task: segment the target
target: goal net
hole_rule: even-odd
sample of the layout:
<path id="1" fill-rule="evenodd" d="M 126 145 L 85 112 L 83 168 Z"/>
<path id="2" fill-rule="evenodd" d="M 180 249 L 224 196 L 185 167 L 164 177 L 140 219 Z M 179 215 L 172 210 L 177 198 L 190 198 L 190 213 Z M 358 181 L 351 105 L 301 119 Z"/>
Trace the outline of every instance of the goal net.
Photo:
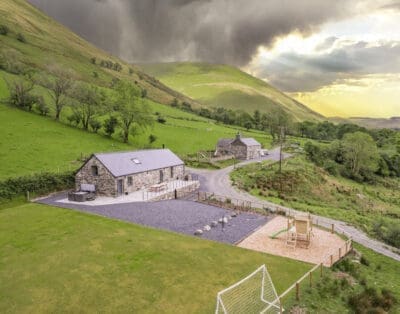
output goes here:
<path id="1" fill-rule="evenodd" d="M 270 276 L 265 265 L 262 265 L 251 274 L 241 280 L 233 285 L 219 292 L 217 298 L 216 314 L 222 313 L 226 314 L 259 313 L 279 313 L 280 309 L 280 302 Z"/>

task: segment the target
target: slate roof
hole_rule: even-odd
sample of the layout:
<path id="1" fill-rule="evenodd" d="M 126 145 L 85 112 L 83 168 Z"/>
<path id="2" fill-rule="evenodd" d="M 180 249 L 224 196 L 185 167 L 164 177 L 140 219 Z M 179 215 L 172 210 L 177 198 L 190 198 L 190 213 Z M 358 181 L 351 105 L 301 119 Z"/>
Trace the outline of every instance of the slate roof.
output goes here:
<path id="1" fill-rule="evenodd" d="M 107 153 L 99 153 L 94 155 L 111 173 L 115 177 L 139 173 L 154 170 L 175 166 L 181 165 L 185 164 L 182 160 L 168 149 L 155 149 L 153 150 L 147 150 L 123 152 Z"/>
<path id="2" fill-rule="evenodd" d="M 244 145 L 249 146 L 261 146 L 261 144 L 253 138 L 241 138 L 237 140 L 240 140 Z M 233 143 L 236 139 L 220 139 L 217 144 L 218 147 L 226 147 Z"/>
<path id="3" fill-rule="evenodd" d="M 226 147 L 230 145 L 232 143 L 233 139 L 220 139 L 217 144 L 218 147 Z"/>
<path id="4" fill-rule="evenodd" d="M 241 141 L 247 146 L 253 146 L 260 145 L 261 147 L 261 144 L 253 138 L 240 138 Z"/>

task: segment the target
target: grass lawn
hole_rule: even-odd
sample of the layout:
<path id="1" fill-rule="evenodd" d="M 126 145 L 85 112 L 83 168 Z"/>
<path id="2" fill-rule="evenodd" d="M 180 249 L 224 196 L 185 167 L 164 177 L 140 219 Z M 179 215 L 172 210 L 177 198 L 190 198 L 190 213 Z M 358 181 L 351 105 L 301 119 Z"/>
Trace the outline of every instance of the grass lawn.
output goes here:
<path id="1" fill-rule="evenodd" d="M 209 313 L 214 310 L 216 293 L 221 289 L 230 285 L 250 273 L 263 263 L 267 265 L 278 292 L 282 292 L 311 267 L 308 264 L 268 255 L 210 241 L 149 228 L 74 211 L 36 204 L 24 204 L 0 210 L 0 302 L 0 312 L 102 312 L 130 312 Z"/>

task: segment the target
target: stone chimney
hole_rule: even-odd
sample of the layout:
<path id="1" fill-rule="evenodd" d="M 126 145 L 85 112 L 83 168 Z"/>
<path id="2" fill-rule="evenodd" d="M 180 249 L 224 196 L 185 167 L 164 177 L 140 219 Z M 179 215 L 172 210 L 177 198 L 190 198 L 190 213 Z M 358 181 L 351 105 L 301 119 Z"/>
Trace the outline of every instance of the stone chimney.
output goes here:
<path id="1" fill-rule="evenodd" d="M 241 139 L 241 134 L 239 131 L 236 135 L 236 139 L 238 140 Z"/>

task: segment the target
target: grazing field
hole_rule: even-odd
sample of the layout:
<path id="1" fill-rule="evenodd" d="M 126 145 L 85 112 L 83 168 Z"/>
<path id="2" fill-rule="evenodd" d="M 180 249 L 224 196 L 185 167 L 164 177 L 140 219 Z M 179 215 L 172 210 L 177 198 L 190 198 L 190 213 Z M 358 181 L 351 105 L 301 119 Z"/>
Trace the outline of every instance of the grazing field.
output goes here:
<path id="1" fill-rule="evenodd" d="M 282 292 L 311 267 L 307 264 L 201 239 L 158 230 L 65 209 L 36 204 L 25 204 L 9 208 L 0 209 L 0 312 L 56 312 L 61 310 L 65 312 L 120 312 L 209 313 L 214 310 L 216 293 L 250 273 L 262 264 L 266 264 L 278 291 Z"/>
<path id="2" fill-rule="evenodd" d="M 166 63 L 142 64 L 141 67 L 148 73 L 158 78 L 161 82 L 185 95 L 186 95 L 209 107 L 216 107 L 220 106 L 229 109 L 244 110 L 251 114 L 257 109 L 262 112 L 268 112 L 279 107 L 283 109 L 293 116 L 295 120 L 321 120 L 323 117 L 261 80 L 241 71 L 234 67 L 226 65 L 218 65 L 202 63 L 186 63 Z"/>
<path id="3" fill-rule="evenodd" d="M 81 158 L 96 152 L 124 150 L 143 148 L 160 147 L 164 145 L 183 157 L 187 154 L 192 154 L 200 150 L 213 150 L 218 139 L 222 137 L 233 137 L 237 130 L 200 120 L 190 121 L 179 117 L 179 111 L 172 117 L 166 115 L 166 124 L 155 123 L 153 128 L 147 130 L 143 133 L 131 138 L 131 145 L 124 144 L 117 138 L 109 138 L 103 135 L 91 133 L 68 125 L 56 122 L 52 119 L 5 106 L 0 104 L 0 145 L 1 149 L 0 154 L 0 179 L 8 177 L 17 176 L 42 171 L 59 171 L 78 168 L 82 162 Z M 242 132 L 247 136 L 253 136 L 267 147 L 271 144 L 268 137 L 260 132 Z M 148 141 L 149 134 L 153 134 L 158 138 L 151 146 Z M 163 105 L 153 105 L 159 109 L 164 109 Z"/>

